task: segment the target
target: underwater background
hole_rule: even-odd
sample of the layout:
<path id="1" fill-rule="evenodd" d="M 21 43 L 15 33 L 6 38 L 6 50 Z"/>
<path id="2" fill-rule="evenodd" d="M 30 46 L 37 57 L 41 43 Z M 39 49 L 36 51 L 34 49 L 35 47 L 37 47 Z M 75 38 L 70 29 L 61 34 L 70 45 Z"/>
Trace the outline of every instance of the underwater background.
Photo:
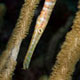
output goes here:
<path id="1" fill-rule="evenodd" d="M 22 65 L 26 51 L 27 51 L 29 43 L 31 39 L 34 28 L 35 23 L 38 16 L 39 15 L 44 3 L 44 0 L 41 0 L 40 3 L 37 8 L 35 12 L 34 18 L 33 18 L 29 32 L 28 36 L 24 39 L 21 45 L 21 46 L 17 60 L 18 64 L 17 62 L 16 70 L 14 71 L 13 80 L 48 80 L 48 78 L 52 70 L 52 66 L 55 64 L 56 58 L 57 55 L 60 50 L 60 48 L 63 43 L 64 42 L 66 33 L 71 30 L 71 25 L 73 24 L 73 20 L 75 16 L 75 14 L 77 10 L 77 4 L 78 0 L 57 0 L 57 2 L 51 16 L 47 26 L 44 33 L 39 42 L 35 50 L 31 61 L 30 68 L 28 70 L 24 70 L 22 69 Z M 13 30 L 18 19 L 21 8 L 24 2 L 24 0 L 0 0 L 0 55 L 4 49 L 5 50 L 6 45 Z M 73 76 L 73 80 L 80 80 L 80 60 L 76 65 L 75 70 L 72 76 Z"/>

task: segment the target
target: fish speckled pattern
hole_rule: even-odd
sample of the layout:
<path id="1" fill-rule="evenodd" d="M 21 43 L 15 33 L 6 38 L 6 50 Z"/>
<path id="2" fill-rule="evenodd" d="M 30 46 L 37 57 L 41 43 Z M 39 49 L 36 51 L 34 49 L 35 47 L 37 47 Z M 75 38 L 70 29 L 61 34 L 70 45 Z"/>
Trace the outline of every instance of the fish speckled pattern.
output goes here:
<path id="1" fill-rule="evenodd" d="M 39 40 L 45 29 L 48 22 L 53 9 L 56 2 L 56 0 L 45 0 L 44 5 L 40 14 L 38 18 L 37 19 L 34 32 L 32 38 L 27 52 L 23 63 L 23 68 L 26 69 L 27 68 L 28 69 L 32 55 Z"/>

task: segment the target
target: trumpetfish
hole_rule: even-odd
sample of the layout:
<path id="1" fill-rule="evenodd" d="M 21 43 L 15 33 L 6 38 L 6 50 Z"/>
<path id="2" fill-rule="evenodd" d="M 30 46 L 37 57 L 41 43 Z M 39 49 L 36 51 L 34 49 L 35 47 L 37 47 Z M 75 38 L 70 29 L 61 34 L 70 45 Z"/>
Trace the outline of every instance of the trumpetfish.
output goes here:
<path id="1" fill-rule="evenodd" d="M 27 52 L 23 63 L 23 69 L 27 69 L 26 68 L 28 69 L 32 56 L 35 49 L 44 31 L 46 27 L 46 25 L 47 25 L 51 14 L 56 2 L 56 0 L 45 0 L 44 4 L 39 16 L 38 16 L 35 27 L 31 41 Z"/>

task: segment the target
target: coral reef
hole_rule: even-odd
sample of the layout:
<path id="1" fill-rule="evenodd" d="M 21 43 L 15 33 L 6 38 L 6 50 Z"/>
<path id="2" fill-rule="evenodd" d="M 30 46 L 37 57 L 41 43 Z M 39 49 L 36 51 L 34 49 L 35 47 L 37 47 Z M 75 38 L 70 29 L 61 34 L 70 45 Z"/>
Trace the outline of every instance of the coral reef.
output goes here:
<path id="1" fill-rule="evenodd" d="M 43 4 L 45 0 L 24 0 L 26 1 L 20 0 L 0 0 L 0 4 L 4 3 L 6 5 L 7 11 L 5 15 L 5 9 L 1 8 L 4 9 L 0 12 L 2 16 L 1 15 L 1 19 L 2 21 L 4 17 L 4 23 L 2 22 L 3 23 L 2 28 L 0 32 L 0 53 L 3 52 L 0 55 L 0 80 L 49 80 L 49 75 L 51 80 L 68 80 L 66 79 L 79 80 L 80 78 L 80 61 L 77 63 L 78 60 L 79 60 L 80 53 L 79 55 L 80 50 L 79 45 L 80 47 L 79 41 L 80 43 L 80 35 L 79 37 L 80 30 L 79 25 L 80 25 L 79 21 L 80 19 L 79 14 L 80 16 L 80 10 L 76 13 L 76 17 L 74 18 L 74 15 L 77 9 L 77 4 L 78 0 L 57 0 L 56 5 L 55 5 L 51 16 L 47 26 L 34 52 L 31 63 L 30 62 L 30 67 L 26 70 L 23 69 L 23 63 L 24 57 L 30 42 L 31 36 L 33 35 L 33 31 L 35 24 L 36 19 L 40 13 L 43 6 Z M 66 39 L 64 40 L 65 35 L 69 30 L 70 32 L 66 35 Z M 80 4 L 79 2 L 78 8 L 80 9 Z M 72 20 L 74 19 L 73 26 L 72 25 Z M 61 48 L 61 46 L 63 42 L 63 46 Z M 39 1 L 41 3 L 38 5 Z M 56 59 L 56 55 L 57 57 L 57 62 Z M 53 72 L 51 73 L 51 69 Z M 5 46 L 6 44 L 8 45 L 6 46 Z M 54 67 L 53 68 L 53 69 L 50 68 Z M 16 23 L 17 20 L 17 25 Z M 15 27 L 13 26 L 16 25 Z M 56 65 L 55 63 L 56 60 Z M 3 4 L 2 6 L 4 6 Z M 37 9 L 35 8 L 37 7 Z M 19 16 L 19 20 L 18 18 Z M 32 25 L 31 23 L 32 21 Z M 12 31 L 12 35 L 11 33 Z M 10 40 L 9 38 L 10 36 Z M 6 43 L 8 42 L 8 44 Z M 59 51 L 59 55 L 58 53 Z M 75 72 L 74 70 L 75 68 Z M 51 74 L 50 76 L 50 72 Z M 35 10 L 36 9 L 36 12 Z M 71 27 L 72 26 L 72 29 Z M 75 66 L 76 64 L 76 67 Z"/>

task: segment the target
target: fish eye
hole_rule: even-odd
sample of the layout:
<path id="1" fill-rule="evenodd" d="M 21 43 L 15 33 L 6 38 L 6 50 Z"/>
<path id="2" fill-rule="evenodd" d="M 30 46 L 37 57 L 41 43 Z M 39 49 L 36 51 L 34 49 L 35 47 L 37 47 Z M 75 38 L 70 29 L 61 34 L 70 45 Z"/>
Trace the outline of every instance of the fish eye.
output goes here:
<path id="1" fill-rule="evenodd" d="M 42 33 L 43 31 L 42 27 L 41 29 L 40 27 L 38 30 L 39 33 Z"/>

